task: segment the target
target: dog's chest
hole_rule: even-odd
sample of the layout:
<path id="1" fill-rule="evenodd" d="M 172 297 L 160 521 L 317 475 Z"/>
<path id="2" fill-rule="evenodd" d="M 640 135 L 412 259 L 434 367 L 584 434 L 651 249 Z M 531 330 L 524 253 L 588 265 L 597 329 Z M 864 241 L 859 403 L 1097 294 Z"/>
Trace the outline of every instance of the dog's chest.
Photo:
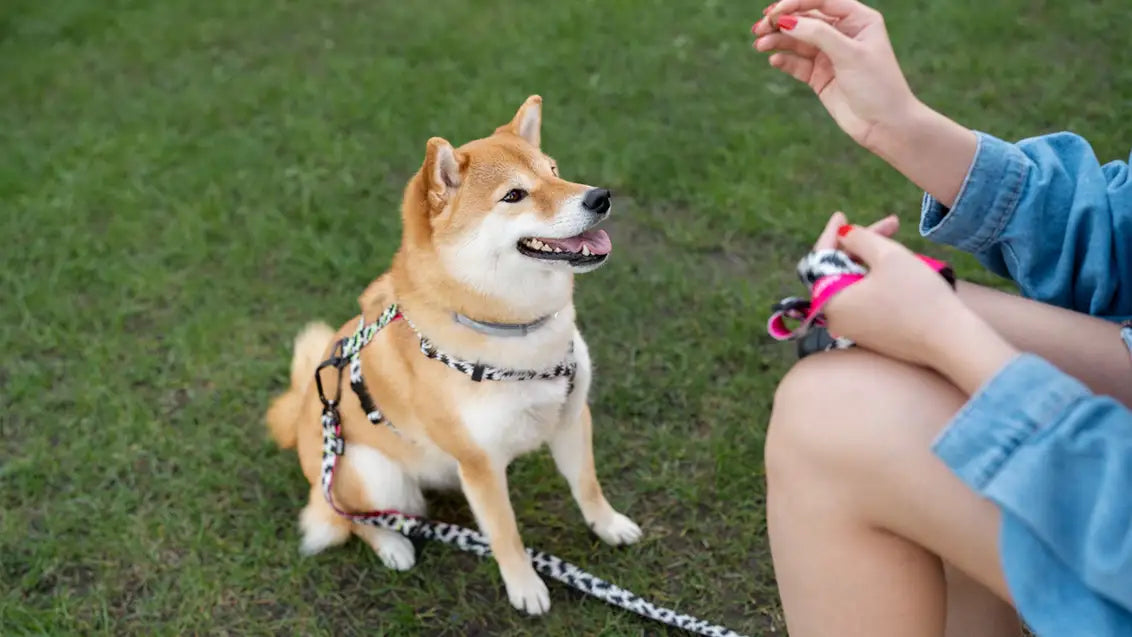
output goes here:
<path id="1" fill-rule="evenodd" d="M 567 380 L 561 379 L 510 382 L 504 381 L 481 386 L 461 407 L 461 418 L 468 432 L 478 445 L 494 457 L 505 462 L 539 447 L 549 439 L 561 422 L 566 401 Z"/>

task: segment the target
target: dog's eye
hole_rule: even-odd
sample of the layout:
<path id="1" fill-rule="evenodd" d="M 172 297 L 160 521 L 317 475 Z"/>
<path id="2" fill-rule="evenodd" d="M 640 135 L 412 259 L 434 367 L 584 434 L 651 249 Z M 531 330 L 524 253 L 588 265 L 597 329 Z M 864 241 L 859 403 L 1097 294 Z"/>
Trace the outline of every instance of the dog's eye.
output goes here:
<path id="1" fill-rule="evenodd" d="M 527 191 L 520 189 L 513 189 L 508 191 L 502 199 L 503 202 L 512 203 L 516 203 L 526 198 L 528 194 Z"/>

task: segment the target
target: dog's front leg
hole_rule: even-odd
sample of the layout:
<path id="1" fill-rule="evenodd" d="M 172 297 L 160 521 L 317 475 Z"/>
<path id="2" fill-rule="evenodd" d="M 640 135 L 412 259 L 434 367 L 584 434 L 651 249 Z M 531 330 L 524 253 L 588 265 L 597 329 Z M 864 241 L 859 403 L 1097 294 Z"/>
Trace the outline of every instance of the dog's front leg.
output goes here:
<path id="1" fill-rule="evenodd" d="M 576 415 L 568 418 L 549 441 L 550 450 L 560 473 L 565 477 L 587 524 L 604 541 L 613 545 L 631 544 L 643 537 L 640 527 L 627 517 L 613 509 L 605 497 L 597 478 L 592 447 L 592 424 L 589 406 L 583 403 Z"/>
<path id="2" fill-rule="evenodd" d="M 500 466 L 484 454 L 462 460 L 459 465 L 459 474 L 463 490 L 470 504 L 481 531 L 487 535 L 506 587 L 510 601 L 515 608 L 534 615 L 545 613 L 550 607 L 549 593 L 545 584 L 533 568 L 520 538 L 512 506 L 509 499 L 505 466 Z"/>

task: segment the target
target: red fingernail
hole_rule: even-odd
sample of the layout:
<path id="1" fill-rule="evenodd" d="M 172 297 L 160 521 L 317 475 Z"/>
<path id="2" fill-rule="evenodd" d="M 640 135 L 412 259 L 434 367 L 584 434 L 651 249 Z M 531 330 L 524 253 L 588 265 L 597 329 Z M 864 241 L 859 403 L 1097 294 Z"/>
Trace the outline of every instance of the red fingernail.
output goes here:
<path id="1" fill-rule="evenodd" d="M 761 20 L 752 25 L 751 29 L 751 33 L 755 33 L 759 25 L 762 21 Z"/>
<path id="2" fill-rule="evenodd" d="M 787 31 L 792 30 L 796 27 L 798 21 L 796 17 L 788 15 L 779 18 L 777 24 L 779 28 Z"/>
<path id="3" fill-rule="evenodd" d="M 853 229 L 852 225 L 847 224 L 842 226 L 838 229 L 837 233 L 839 237 L 844 237 L 850 233 Z"/>

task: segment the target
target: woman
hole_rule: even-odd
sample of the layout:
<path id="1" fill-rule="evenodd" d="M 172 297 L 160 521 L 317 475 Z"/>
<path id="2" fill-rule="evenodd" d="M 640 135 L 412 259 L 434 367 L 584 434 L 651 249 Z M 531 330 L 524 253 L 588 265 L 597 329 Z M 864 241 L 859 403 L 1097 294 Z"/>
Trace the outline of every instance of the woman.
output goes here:
<path id="1" fill-rule="evenodd" d="M 1132 179 L 1123 161 L 1100 165 L 1085 139 L 1064 132 L 1012 144 L 966 129 L 917 101 L 901 74 L 879 13 L 852 0 L 782 0 L 753 29 L 758 51 L 771 52 L 771 65 L 810 85 L 842 130 L 926 190 L 920 231 L 929 238 L 973 253 L 991 270 L 1014 280 L 1026 299 L 960 282 L 954 291 L 909 251 L 886 237 L 897 229 L 893 219 L 860 229 L 836 213 L 815 247 L 838 247 L 864 262 L 870 274 L 838 294 L 824 307 L 831 332 L 855 341 L 859 347 L 806 357 L 791 370 L 778 387 L 767 440 L 768 523 L 775 568 L 791 637 L 815 635 L 980 636 L 1019 635 L 1018 614 L 1040 635 L 1132 635 L 1132 331 L 1117 322 L 1132 317 Z"/>

